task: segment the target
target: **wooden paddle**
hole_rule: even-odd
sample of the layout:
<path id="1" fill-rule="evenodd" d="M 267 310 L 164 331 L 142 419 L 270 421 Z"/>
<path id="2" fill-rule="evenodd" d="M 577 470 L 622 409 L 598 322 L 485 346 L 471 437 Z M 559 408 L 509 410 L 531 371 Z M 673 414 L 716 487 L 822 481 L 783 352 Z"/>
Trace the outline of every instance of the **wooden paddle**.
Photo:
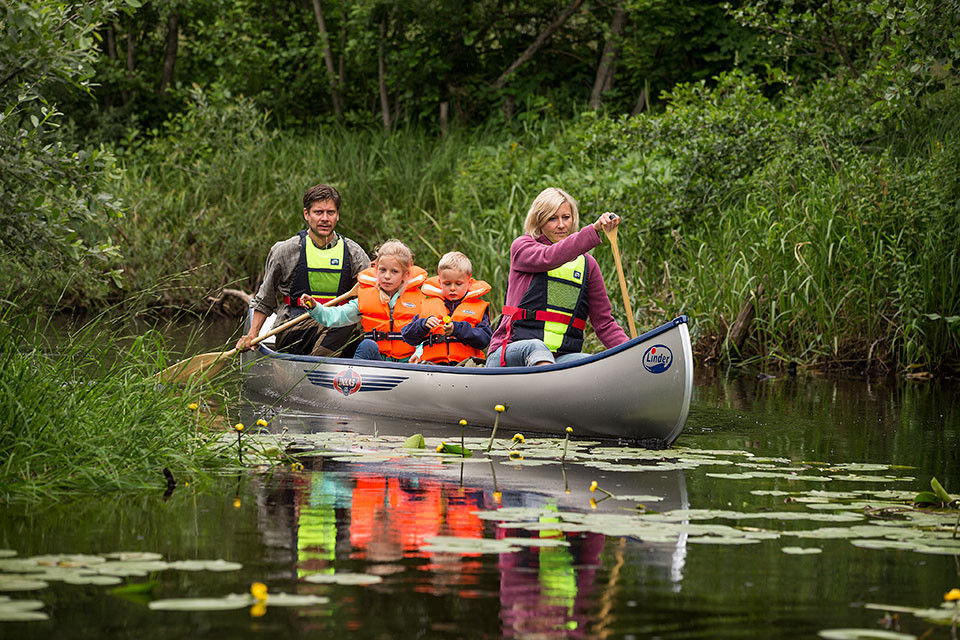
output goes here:
<path id="1" fill-rule="evenodd" d="M 617 226 L 610 231 L 604 230 L 611 243 L 613 254 L 615 261 L 619 282 L 628 321 L 631 339 L 636 338 L 638 334 L 636 329 L 631 305 L 629 299 L 627 288 L 617 241 Z"/>
<path id="2" fill-rule="evenodd" d="M 230 357 L 239 351 L 236 347 L 228 351 L 206 353 L 197 355 L 179 362 L 159 372 L 156 376 L 162 383 L 173 384 L 185 383 L 193 376 L 199 374 L 208 378 L 218 373 L 228 361 Z M 251 340 L 250 344 L 251 348 L 266 339 L 279 333 L 299 323 L 309 317 L 310 313 L 305 313 L 290 320 Z M 350 291 L 323 304 L 325 307 L 335 306 L 357 295 L 357 284 Z"/>

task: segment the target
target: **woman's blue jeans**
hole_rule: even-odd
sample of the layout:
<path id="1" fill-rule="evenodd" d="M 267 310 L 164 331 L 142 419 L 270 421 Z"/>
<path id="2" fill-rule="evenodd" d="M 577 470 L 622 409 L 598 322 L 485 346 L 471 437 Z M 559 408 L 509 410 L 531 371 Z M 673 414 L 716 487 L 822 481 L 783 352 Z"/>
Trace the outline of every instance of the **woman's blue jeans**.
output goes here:
<path id="1" fill-rule="evenodd" d="M 505 357 L 506 366 L 533 366 L 542 362 L 555 363 L 561 363 L 586 357 L 590 354 L 578 353 L 572 353 L 555 356 L 542 340 L 534 339 L 528 339 L 512 342 L 506 346 Z M 499 347 L 488 355 L 486 362 L 486 367 L 500 367 L 501 353 L 504 347 Z"/>

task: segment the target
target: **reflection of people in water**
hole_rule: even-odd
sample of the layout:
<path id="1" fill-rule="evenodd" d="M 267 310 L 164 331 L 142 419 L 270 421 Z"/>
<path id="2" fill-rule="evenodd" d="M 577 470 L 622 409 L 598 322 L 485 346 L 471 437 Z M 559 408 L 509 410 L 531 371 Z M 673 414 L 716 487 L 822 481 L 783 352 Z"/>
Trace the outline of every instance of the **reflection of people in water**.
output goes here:
<path id="1" fill-rule="evenodd" d="M 499 572 L 499 604 L 501 631 L 505 637 L 540 635 L 547 637 L 586 637 L 594 598 L 594 581 L 604 543 L 603 535 L 588 533 L 568 534 L 547 530 L 534 532 L 504 529 L 489 521 L 480 519 L 476 512 L 496 507 L 494 491 L 426 478 L 392 477 L 368 473 L 315 472 L 290 478 L 290 482 L 264 499 L 261 527 L 273 546 L 284 546 L 292 552 L 291 564 L 299 578 L 312 573 L 334 573 L 345 560 L 369 562 L 362 572 L 386 574 L 411 568 L 412 561 L 418 570 L 415 584 L 405 583 L 416 592 L 473 599 L 489 593 L 491 572 Z M 477 538 L 496 537 L 563 537 L 571 546 L 536 548 L 491 557 L 424 552 L 420 550 L 428 538 L 439 536 Z M 518 491 L 506 491 L 501 495 L 504 506 L 519 506 L 533 497 L 540 507 L 544 498 Z"/>
<path id="2" fill-rule="evenodd" d="M 588 637 L 588 625 L 596 572 L 599 566 L 606 536 L 594 533 L 563 534 L 559 531 L 539 530 L 539 537 L 567 540 L 569 547 L 533 547 L 527 552 L 499 555 L 501 616 L 503 637 Z M 498 528 L 497 537 L 525 537 L 531 535 L 529 531 Z M 549 523 L 549 517 L 540 519 Z"/>

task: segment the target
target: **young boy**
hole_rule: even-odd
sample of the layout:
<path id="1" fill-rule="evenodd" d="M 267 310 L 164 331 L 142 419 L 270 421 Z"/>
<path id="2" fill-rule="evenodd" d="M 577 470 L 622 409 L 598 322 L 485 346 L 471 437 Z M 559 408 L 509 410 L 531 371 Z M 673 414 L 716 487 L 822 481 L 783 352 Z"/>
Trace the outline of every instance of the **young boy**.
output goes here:
<path id="1" fill-rule="evenodd" d="M 492 333 L 487 309 L 488 303 L 480 298 L 490 291 L 490 284 L 472 278 L 472 264 L 462 252 L 449 252 L 440 259 L 438 266 L 438 275 L 427 280 L 421 287 L 421 292 L 425 295 L 419 315 L 411 320 L 402 330 L 403 340 L 412 345 L 423 345 L 419 361 L 435 364 L 458 364 L 470 358 L 478 359 L 481 364 L 485 359 L 485 350 L 489 344 Z"/>

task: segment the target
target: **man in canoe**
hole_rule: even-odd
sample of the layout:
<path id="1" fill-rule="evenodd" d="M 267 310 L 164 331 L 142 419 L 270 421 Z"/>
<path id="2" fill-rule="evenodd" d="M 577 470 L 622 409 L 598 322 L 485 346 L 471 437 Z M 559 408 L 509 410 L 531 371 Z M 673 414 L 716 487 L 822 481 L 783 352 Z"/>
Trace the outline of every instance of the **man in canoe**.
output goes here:
<path id="1" fill-rule="evenodd" d="M 249 349 L 251 340 L 257 336 L 266 318 L 276 310 L 275 326 L 308 311 L 298 305 L 301 295 L 309 295 L 321 304 L 347 292 L 356 284 L 358 274 L 370 266 L 370 258 L 357 243 L 335 232 L 340 215 L 341 197 L 334 187 L 321 184 L 309 188 L 303 196 L 303 217 L 307 227 L 291 238 L 274 244 L 267 257 L 262 284 L 251 302 L 253 317 L 248 333 L 239 339 L 236 346 L 241 350 Z M 330 355 L 345 347 L 356 325 L 334 328 L 320 327 L 314 319 L 308 318 L 277 335 L 276 350 L 301 355 Z"/>
<path id="2" fill-rule="evenodd" d="M 593 224 L 580 229 L 577 204 L 569 194 L 559 188 L 547 188 L 540 193 L 531 205 L 524 223 L 524 233 L 511 244 L 507 292 L 501 320 L 490 342 L 486 366 L 528 366 L 552 364 L 582 357 L 583 331 L 588 318 L 604 347 L 610 348 L 627 341 L 626 334 L 613 317 L 610 303 L 598 264 L 587 252 L 601 244 L 604 232 L 613 230 L 620 222 L 619 217 L 609 212 L 601 214 Z"/>

